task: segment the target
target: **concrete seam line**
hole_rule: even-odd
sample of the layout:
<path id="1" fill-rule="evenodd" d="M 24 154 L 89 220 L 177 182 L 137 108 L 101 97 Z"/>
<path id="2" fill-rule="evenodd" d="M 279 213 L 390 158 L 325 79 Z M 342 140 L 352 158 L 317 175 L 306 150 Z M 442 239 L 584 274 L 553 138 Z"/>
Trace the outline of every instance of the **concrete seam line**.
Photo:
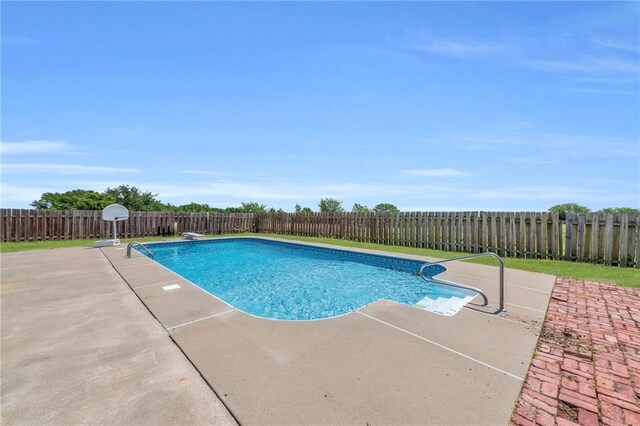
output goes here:
<path id="1" fill-rule="evenodd" d="M 216 317 L 227 313 L 236 310 L 235 308 L 205 317 L 201 318 L 181 324 L 174 326 L 166 328 L 168 331 L 184 326 L 198 322 L 204 320 Z"/>
<path id="2" fill-rule="evenodd" d="M 542 313 L 546 313 L 546 311 L 531 308 L 524 306 L 511 303 L 505 302 L 505 305 L 513 306 L 516 307 L 532 311 Z M 499 300 L 489 298 L 489 300 L 493 302 L 497 302 Z"/>
<path id="3" fill-rule="evenodd" d="M 512 284 L 507 287 L 515 287 L 523 289 L 530 291 L 539 292 L 545 294 L 549 294 L 552 292 L 549 290 L 545 290 L 532 288 L 523 286 L 515 285 Z"/>
<path id="4" fill-rule="evenodd" d="M 550 290 L 541 289 L 537 288 L 533 288 L 509 283 L 505 281 L 505 288 L 514 287 L 521 288 L 527 290 L 538 292 L 546 293 L 550 293 L 552 291 Z M 452 275 L 460 276 L 490 283 L 495 283 L 495 279 L 483 278 L 472 275 L 463 274 L 461 273 L 451 272 Z"/>
<path id="5" fill-rule="evenodd" d="M 175 279 L 164 281 L 159 282 L 145 285 L 137 287 L 133 287 L 131 288 L 135 291 L 139 289 L 145 288 L 157 285 L 166 284 L 171 282 L 175 282 L 180 280 L 180 278 L 175 278 Z"/>
<path id="6" fill-rule="evenodd" d="M 236 415 L 222 398 L 209 381 L 203 374 L 198 367 L 187 355 L 183 349 L 170 333 L 167 334 L 176 347 L 183 355 L 193 367 L 215 396 L 226 409 L 239 426 L 242 426 L 242 424 Z"/>
<path id="7" fill-rule="evenodd" d="M 450 348 L 403 329 L 394 325 L 381 320 L 359 311 L 355 311 L 364 316 L 381 323 L 398 330 L 417 338 L 432 344 L 436 346 L 451 352 L 475 362 L 485 366 L 509 376 L 518 380 L 524 382 L 524 379 L 513 374 L 503 370 L 467 355 Z"/>
<path id="8" fill-rule="evenodd" d="M 138 267 L 145 266 L 149 266 L 154 264 L 146 262 L 144 263 L 133 265 L 128 265 L 118 266 L 119 269 L 126 269 Z"/>
<path id="9" fill-rule="evenodd" d="M 521 321 L 510 318 L 504 317 L 491 312 L 486 312 L 476 308 L 477 307 L 470 307 L 468 302 L 463 308 L 468 312 L 477 313 L 481 315 L 490 315 L 492 319 L 497 319 L 519 324 L 522 325 L 529 325 L 529 323 L 525 321 Z M 417 309 L 421 309 L 414 306 L 409 306 Z M 472 305 L 475 306 L 477 305 Z"/>

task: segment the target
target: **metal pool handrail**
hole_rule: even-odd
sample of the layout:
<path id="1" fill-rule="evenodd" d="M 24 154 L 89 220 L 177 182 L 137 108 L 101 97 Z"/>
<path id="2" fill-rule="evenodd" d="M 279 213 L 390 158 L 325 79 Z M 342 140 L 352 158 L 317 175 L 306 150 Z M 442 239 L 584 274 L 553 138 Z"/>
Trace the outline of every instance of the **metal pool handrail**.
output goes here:
<path id="1" fill-rule="evenodd" d="M 141 243 L 137 242 L 130 242 L 127 246 L 127 251 L 126 255 L 129 259 L 131 256 L 131 249 L 134 247 L 140 247 L 146 251 L 146 252 L 151 259 L 153 259 L 153 253 L 145 246 Z"/>
<path id="2" fill-rule="evenodd" d="M 481 253 L 433 262 L 428 262 L 421 266 L 419 274 L 425 281 L 433 281 L 443 285 L 466 289 L 476 292 L 482 296 L 484 301 L 484 306 L 488 306 L 488 298 L 482 291 L 476 288 L 460 284 L 443 281 L 431 278 L 427 279 L 423 274 L 426 267 L 438 264 L 469 259 L 484 256 L 488 256 L 493 257 L 498 260 L 499 264 L 499 308 L 498 312 L 505 311 L 504 304 L 504 264 L 502 258 L 494 253 L 490 252 Z"/>

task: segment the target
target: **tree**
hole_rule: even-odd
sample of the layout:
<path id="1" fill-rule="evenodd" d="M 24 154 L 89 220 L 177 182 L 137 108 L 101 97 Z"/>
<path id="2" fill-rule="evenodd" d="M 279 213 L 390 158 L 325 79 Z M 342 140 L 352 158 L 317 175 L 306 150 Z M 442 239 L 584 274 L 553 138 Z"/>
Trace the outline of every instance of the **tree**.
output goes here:
<path id="1" fill-rule="evenodd" d="M 549 212 L 558 212 L 560 219 L 565 219 L 567 213 L 573 214 L 578 213 L 586 213 L 590 212 L 590 208 L 574 203 L 564 203 L 566 204 L 561 204 L 553 206 L 548 209 Z"/>
<path id="2" fill-rule="evenodd" d="M 628 207 L 617 207 L 613 208 L 609 207 L 611 208 L 605 208 L 598 211 L 598 213 L 608 213 L 627 214 L 640 214 L 640 209 Z"/>
<path id="3" fill-rule="evenodd" d="M 354 203 L 353 207 L 352 208 L 352 212 L 357 213 L 367 213 L 371 212 L 371 208 L 370 210 L 366 205 L 362 205 L 358 203 Z"/>
<path id="4" fill-rule="evenodd" d="M 205 213 L 222 212 L 223 209 L 211 207 L 207 204 L 203 204 L 193 202 L 188 204 L 177 206 L 173 206 L 170 204 L 166 205 L 172 210 L 178 212 L 186 212 Z"/>
<path id="5" fill-rule="evenodd" d="M 121 185 L 114 188 L 107 188 L 103 193 L 114 198 L 118 204 L 122 205 L 131 211 L 165 211 L 170 208 L 155 198 L 159 195 L 148 192 L 142 192 L 139 188 L 126 185 Z"/>
<path id="6" fill-rule="evenodd" d="M 115 198 L 109 195 L 96 192 L 97 191 L 76 189 L 60 193 L 50 193 L 52 192 L 43 193 L 39 200 L 34 200 L 30 205 L 38 209 L 71 210 L 100 210 L 107 206 L 116 202 Z"/>
<path id="7" fill-rule="evenodd" d="M 320 212 L 345 212 L 342 206 L 342 202 L 336 199 L 330 198 L 325 198 L 320 200 L 319 205 Z"/>
<path id="8" fill-rule="evenodd" d="M 240 212 L 243 213 L 267 213 L 267 209 L 266 205 L 260 204 L 254 202 L 250 202 L 246 203 L 242 202 L 244 203 L 241 203 Z"/>
<path id="9" fill-rule="evenodd" d="M 394 205 L 389 203 L 380 203 L 373 207 L 373 211 L 377 213 L 398 213 L 399 209 Z"/>
<path id="10" fill-rule="evenodd" d="M 298 204 L 296 204 L 295 207 L 295 213 L 298 214 L 309 214 L 313 213 L 310 207 L 302 207 Z"/>

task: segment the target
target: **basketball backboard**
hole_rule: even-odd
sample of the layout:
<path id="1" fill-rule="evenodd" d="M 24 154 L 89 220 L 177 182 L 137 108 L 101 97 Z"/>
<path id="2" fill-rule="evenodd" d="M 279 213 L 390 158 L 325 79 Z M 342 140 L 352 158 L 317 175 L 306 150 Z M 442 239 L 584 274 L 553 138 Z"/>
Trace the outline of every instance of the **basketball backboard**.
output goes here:
<path id="1" fill-rule="evenodd" d="M 117 204 L 113 204 L 106 207 L 102 210 L 102 219 L 106 221 L 120 221 L 125 220 L 129 218 L 129 213 L 128 209 L 121 205 Z"/>

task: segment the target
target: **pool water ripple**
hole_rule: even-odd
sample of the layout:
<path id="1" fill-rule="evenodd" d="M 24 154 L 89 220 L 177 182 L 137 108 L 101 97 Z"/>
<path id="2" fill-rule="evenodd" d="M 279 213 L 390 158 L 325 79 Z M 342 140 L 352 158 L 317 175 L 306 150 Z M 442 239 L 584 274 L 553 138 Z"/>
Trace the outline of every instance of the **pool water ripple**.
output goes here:
<path id="1" fill-rule="evenodd" d="M 412 260 L 358 253 L 258 239 L 239 238 L 149 245 L 156 261 L 240 310 L 259 317 L 290 320 L 303 320 L 327 318 L 344 314 L 381 299 L 388 299 L 414 306 L 425 299 L 446 301 L 452 297 L 466 298 L 470 294 L 464 291 L 427 283 L 416 274 L 422 262 Z M 432 273 L 440 272 L 445 269 L 441 267 Z"/>

